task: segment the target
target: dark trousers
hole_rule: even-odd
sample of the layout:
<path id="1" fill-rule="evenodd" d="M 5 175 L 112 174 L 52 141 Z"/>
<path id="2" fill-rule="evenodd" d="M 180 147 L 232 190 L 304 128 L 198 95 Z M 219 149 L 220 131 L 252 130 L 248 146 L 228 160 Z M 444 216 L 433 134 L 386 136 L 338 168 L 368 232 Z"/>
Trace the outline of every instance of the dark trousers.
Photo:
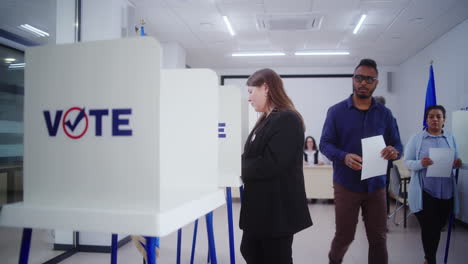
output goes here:
<path id="1" fill-rule="evenodd" d="M 436 264 L 436 255 L 440 238 L 441 230 L 447 222 L 450 213 L 453 209 L 453 199 L 438 199 L 423 191 L 423 210 L 415 213 L 416 216 L 421 228 L 421 235 L 425 257 L 425 258 L 429 264 Z"/>
<path id="2" fill-rule="evenodd" d="M 334 264 L 342 263 L 345 254 L 354 238 L 359 215 L 359 210 L 362 209 L 362 215 L 365 226 L 369 246 L 368 253 L 368 264 L 388 264 L 388 254 L 386 244 L 386 224 L 387 220 L 386 207 L 386 191 L 385 187 L 369 193 L 365 193 L 353 192 L 338 184 L 334 184 L 335 212 L 335 218 L 336 230 L 329 254 L 329 263 Z"/>
<path id="3" fill-rule="evenodd" d="M 286 236 L 282 237 L 272 237 L 268 238 L 256 236 L 245 231 L 243 234 L 240 248 L 242 255 L 248 264 L 292 264 L 292 251 L 293 235 Z"/>

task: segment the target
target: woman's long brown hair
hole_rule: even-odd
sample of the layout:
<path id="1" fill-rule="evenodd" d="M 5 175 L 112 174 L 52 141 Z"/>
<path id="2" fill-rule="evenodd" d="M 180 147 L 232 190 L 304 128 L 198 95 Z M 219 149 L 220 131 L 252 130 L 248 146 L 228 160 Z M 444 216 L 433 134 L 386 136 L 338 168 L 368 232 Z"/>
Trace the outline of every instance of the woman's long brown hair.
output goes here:
<path id="1" fill-rule="evenodd" d="M 302 116 L 296 109 L 293 103 L 286 93 L 284 89 L 283 83 L 280 77 L 277 73 L 270 69 L 266 68 L 257 71 L 250 76 L 247 81 L 247 85 L 250 86 L 259 87 L 266 83 L 269 89 L 267 96 L 267 103 L 280 111 L 289 110 L 295 112 L 301 121 L 303 129 L 305 130 L 304 122 Z M 267 115 L 265 112 L 260 117 L 258 121 L 259 122 L 265 119 Z"/>

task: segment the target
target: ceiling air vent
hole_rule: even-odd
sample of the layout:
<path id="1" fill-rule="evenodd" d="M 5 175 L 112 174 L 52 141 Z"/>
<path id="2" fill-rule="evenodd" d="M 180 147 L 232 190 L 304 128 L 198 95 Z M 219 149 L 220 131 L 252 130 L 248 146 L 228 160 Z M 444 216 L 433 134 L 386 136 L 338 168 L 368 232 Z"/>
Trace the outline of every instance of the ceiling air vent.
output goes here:
<path id="1" fill-rule="evenodd" d="M 259 14 L 256 16 L 257 20 L 257 26 L 258 30 L 263 31 L 308 31 L 319 30 L 323 19 L 323 15 L 307 13 L 302 13 L 298 14 Z"/>

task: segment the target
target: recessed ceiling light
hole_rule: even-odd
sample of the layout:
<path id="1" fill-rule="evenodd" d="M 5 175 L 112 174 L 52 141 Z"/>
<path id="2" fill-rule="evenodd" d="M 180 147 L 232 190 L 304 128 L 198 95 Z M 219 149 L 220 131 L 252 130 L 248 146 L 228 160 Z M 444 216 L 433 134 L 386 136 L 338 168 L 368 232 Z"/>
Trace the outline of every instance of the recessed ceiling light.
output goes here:
<path id="1" fill-rule="evenodd" d="M 317 56 L 324 55 L 347 55 L 351 54 L 347 51 L 298 51 L 300 52 L 295 52 L 294 55 L 299 56 L 304 56 L 313 55 Z"/>
<path id="2" fill-rule="evenodd" d="M 11 63 L 17 60 L 14 58 L 6 58 L 3 60 L 7 63 Z"/>
<path id="3" fill-rule="evenodd" d="M 241 52 L 237 53 L 233 53 L 232 56 L 235 57 L 255 56 L 283 56 L 286 54 L 283 52 Z"/>
<path id="4" fill-rule="evenodd" d="M 36 28 L 28 24 L 23 24 L 19 26 L 20 28 L 29 32 L 35 35 L 40 37 L 44 37 L 49 36 L 49 33 L 46 32 Z"/>
<path id="5" fill-rule="evenodd" d="M 361 16 L 361 17 L 358 23 L 353 31 L 353 34 L 357 34 L 357 33 L 362 25 L 367 16 L 364 14 L 362 15 Z"/>
<path id="6" fill-rule="evenodd" d="M 234 36 L 235 34 L 235 33 L 227 16 L 223 16 L 223 19 L 231 35 Z"/>

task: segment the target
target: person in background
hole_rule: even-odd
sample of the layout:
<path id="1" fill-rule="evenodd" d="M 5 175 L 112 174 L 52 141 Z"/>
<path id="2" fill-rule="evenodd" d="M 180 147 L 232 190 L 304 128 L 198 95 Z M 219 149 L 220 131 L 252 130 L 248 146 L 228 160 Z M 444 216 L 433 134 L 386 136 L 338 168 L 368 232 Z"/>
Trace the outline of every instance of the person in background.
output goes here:
<path id="1" fill-rule="evenodd" d="M 390 180 L 390 171 L 393 166 L 393 162 L 388 161 L 390 162 L 388 162 L 386 177 L 386 187 L 387 199 L 386 197 L 387 203 L 387 214 L 389 213 L 390 207 L 389 186 Z M 386 101 L 385 97 L 381 96 L 374 96 L 375 101 L 385 106 L 386 105 Z M 395 121 L 395 125 L 397 130 L 399 129 L 396 123 L 396 119 Z M 388 232 L 388 228 L 387 226 L 387 230 Z"/>
<path id="2" fill-rule="evenodd" d="M 385 106 L 386 102 L 386 99 L 382 96 L 376 96 L 374 97 L 375 101 L 376 101 L 380 103 Z"/>
<path id="3" fill-rule="evenodd" d="M 436 257 L 441 231 L 447 221 L 451 211 L 458 213 L 459 210 L 457 193 L 457 187 L 453 171 L 448 175 L 440 175 L 440 177 L 427 177 L 427 168 L 435 163 L 429 156 L 429 149 L 434 148 L 449 148 L 454 150 L 454 157 L 450 157 L 453 161 L 453 168 L 461 168 L 462 162 L 458 156 L 458 152 L 454 136 L 448 132 L 443 130 L 446 116 L 446 112 L 444 107 L 440 105 L 435 105 L 427 108 L 425 115 L 425 119 L 428 126 L 426 130 L 419 132 L 410 139 L 406 147 L 405 162 L 407 166 L 412 172 L 408 193 L 409 197 L 408 200 L 411 211 L 414 212 L 421 228 L 421 236 L 425 257 L 425 264 L 436 264 Z"/>
<path id="4" fill-rule="evenodd" d="M 303 151 L 304 125 L 302 117 L 296 109 L 284 90 L 281 78 L 272 69 L 262 69 L 251 75 L 247 81 L 249 97 L 248 101 L 261 116 L 247 138 L 242 157 L 242 170 L 241 175 L 244 185 L 243 199 L 241 201 L 241 207 L 239 225 L 243 232 L 240 248 L 242 255 L 248 264 L 268 263 L 273 264 L 292 264 L 292 246 L 294 234 L 313 225 L 309 212 L 305 190 L 303 171 Z"/>
<path id="5" fill-rule="evenodd" d="M 387 218 L 386 207 L 386 179 L 384 174 L 361 181 L 362 155 L 361 138 L 383 135 L 386 146 L 381 152 L 381 156 L 387 160 L 394 160 L 399 158 L 403 150 L 395 120 L 390 110 L 374 100 L 372 95 L 378 85 L 378 72 L 376 62 L 370 59 L 364 59 L 356 66 L 352 80 L 353 93 L 348 98 L 329 108 L 323 129 L 320 144 L 320 151 L 333 162 L 333 172 L 336 232 L 329 253 L 329 264 L 342 263 L 345 254 L 354 239 L 360 208 L 361 210 L 369 244 L 368 259 L 368 264 L 388 264 L 388 255 L 386 243 Z"/>
<path id="6" fill-rule="evenodd" d="M 325 164 L 329 165 L 331 163 L 330 162 L 326 157 L 321 154 L 317 147 L 315 139 L 311 136 L 307 136 L 304 143 L 304 166 L 325 165 Z"/>

